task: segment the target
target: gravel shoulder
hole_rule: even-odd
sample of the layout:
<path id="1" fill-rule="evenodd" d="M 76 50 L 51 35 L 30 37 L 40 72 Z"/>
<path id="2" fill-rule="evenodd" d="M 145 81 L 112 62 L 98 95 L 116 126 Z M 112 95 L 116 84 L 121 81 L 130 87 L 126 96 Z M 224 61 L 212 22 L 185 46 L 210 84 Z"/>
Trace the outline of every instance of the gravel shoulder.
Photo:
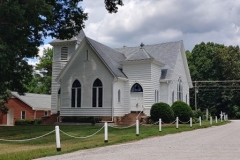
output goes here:
<path id="1" fill-rule="evenodd" d="M 223 160 L 240 160 L 240 120 L 234 120 L 230 123 L 225 125 L 212 127 L 185 132 L 151 138 L 145 139 L 139 141 L 116 145 L 97 148 L 84 150 L 66 154 L 49 157 L 41 158 L 36 160 L 114 160 L 157 160 Z"/>

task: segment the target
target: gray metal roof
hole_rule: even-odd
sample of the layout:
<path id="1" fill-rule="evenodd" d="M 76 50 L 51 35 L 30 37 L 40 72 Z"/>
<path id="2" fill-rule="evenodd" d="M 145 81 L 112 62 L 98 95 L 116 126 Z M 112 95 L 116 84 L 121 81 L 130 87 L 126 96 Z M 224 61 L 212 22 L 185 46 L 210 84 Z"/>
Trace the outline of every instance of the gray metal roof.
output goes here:
<path id="1" fill-rule="evenodd" d="M 126 61 L 131 61 L 142 60 L 155 59 L 143 48 L 145 47 L 140 47 L 138 50 L 133 52 L 134 53 L 129 54 L 127 58 L 126 57 Z"/>
<path id="2" fill-rule="evenodd" d="M 51 95 L 42 94 L 26 93 L 24 94 L 26 95 L 20 95 L 16 92 L 11 92 L 12 95 L 25 103 L 31 107 L 32 107 L 33 110 L 51 110 Z"/>
<path id="3" fill-rule="evenodd" d="M 67 42 L 76 41 L 81 42 L 82 40 L 85 36 L 85 34 L 83 30 L 81 30 L 78 35 L 75 36 L 70 39 L 67 40 L 67 39 L 62 40 L 58 39 L 56 39 L 50 42 L 50 44 L 58 43 Z"/>
<path id="4" fill-rule="evenodd" d="M 112 72 L 116 77 L 127 78 L 125 74 L 121 71 L 122 67 L 120 63 L 126 59 L 124 55 L 124 54 L 121 53 L 111 48 L 96 41 L 90 38 L 86 37 L 87 39 L 87 40 L 93 48 L 98 54 L 100 57 L 105 63 Z"/>
<path id="5" fill-rule="evenodd" d="M 182 41 L 178 41 L 174 42 L 171 42 L 158 44 L 150 45 L 144 45 L 144 50 L 151 56 L 158 61 L 163 63 L 166 65 L 162 68 L 164 69 L 168 69 L 167 73 L 166 74 L 165 79 L 171 79 L 176 62 L 177 58 L 177 56 L 181 51 L 181 47 L 183 43 Z M 114 49 L 117 51 L 122 53 L 127 57 L 132 56 L 130 55 L 141 50 L 141 46 L 137 46 L 139 47 L 126 47 Z M 133 56 L 132 58 L 134 58 Z M 137 58 L 136 56 L 135 58 Z"/>

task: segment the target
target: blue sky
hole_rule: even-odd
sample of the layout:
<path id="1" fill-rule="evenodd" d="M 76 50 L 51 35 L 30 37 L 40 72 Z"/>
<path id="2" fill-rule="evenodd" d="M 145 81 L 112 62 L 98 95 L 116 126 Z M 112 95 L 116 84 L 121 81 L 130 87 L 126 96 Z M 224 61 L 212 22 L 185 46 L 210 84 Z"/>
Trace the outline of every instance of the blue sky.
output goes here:
<path id="1" fill-rule="evenodd" d="M 192 50 L 196 44 L 203 42 L 213 42 L 226 45 L 240 45 L 240 23 L 239 19 L 240 15 L 240 0 L 204 0 L 206 1 L 198 0 L 123 0 L 125 6 L 119 7 L 118 13 L 114 14 L 109 14 L 105 9 L 103 0 L 98 1 L 94 0 L 83 0 L 82 5 L 84 11 L 88 13 L 88 19 L 85 23 L 85 27 L 84 31 L 87 36 L 113 48 L 125 46 L 138 46 L 142 42 L 145 44 L 152 44 L 183 40 L 184 44 L 186 50 Z M 52 39 L 45 39 L 45 46 L 49 47 L 48 43 Z M 42 51 L 43 46 L 41 46 L 39 51 Z M 36 61 L 31 63 L 36 63 Z"/>

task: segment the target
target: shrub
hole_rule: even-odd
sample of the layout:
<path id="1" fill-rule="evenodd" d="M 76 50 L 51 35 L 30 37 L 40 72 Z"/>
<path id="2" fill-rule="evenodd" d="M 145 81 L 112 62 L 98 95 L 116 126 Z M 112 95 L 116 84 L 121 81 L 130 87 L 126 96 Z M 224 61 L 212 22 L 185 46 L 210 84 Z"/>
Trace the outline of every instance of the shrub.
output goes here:
<path id="1" fill-rule="evenodd" d="M 203 117 L 204 114 L 203 113 L 199 108 L 197 111 L 193 111 L 193 117 L 197 118 L 202 117 Z"/>
<path id="2" fill-rule="evenodd" d="M 17 120 L 15 121 L 15 125 L 33 125 L 34 123 L 34 121 L 26 119 L 22 119 L 24 120 Z"/>
<path id="3" fill-rule="evenodd" d="M 190 117 L 193 117 L 193 112 L 191 108 L 187 103 L 181 101 L 177 101 L 173 103 L 171 109 L 172 107 L 173 113 L 174 111 L 174 116 L 179 118 L 179 120 L 185 122 L 189 121 Z"/>
<path id="4" fill-rule="evenodd" d="M 38 125 L 42 123 L 42 119 L 28 120 L 30 119 L 24 119 L 22 120 L 17 120 L 15 121 L 15 125 Z"/>
<path id="5" fill-rule="evenodd" d="M 159 103 L 152 104 L 154 105 L 152 106 L 150 111 L 151 119 L 156 122 L 157 120 L 158 122 L 159 118 L 161 118 L 163 122 L 168 123 L 172 121 L 174 117 L 174 115 L 173 111 L 169 105 L 165 103 L 161 102 Z"/>
<path id="6" fill-rule="evenodd" d="M 62 122 L 66 122 L 79 123 L 90 123 L 94 124 L 100 122 L 101 120 L 101 118 L 93 117 L 89 116 L 91 117 L 79 117 L 73 116 L 71 117 L 64 117 L 62 118 Z"/>
<path id="7" fill-rule="evenodd" d="M 42 123 L 42 119 L 35 119 L 34 121 L 34 125 L 38 125 Z"/>

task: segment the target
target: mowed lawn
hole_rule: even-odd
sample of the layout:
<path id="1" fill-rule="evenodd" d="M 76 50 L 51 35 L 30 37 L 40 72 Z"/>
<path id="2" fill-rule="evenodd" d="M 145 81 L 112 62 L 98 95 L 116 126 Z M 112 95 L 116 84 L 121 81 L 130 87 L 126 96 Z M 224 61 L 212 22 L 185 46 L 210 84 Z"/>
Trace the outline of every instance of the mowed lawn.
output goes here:
<path id="1" fill-rule="evenodd" d="M 55 132 L 52 133 L 44 137 L 36 139 L 30 141 L 14 142 L 10 142 L 2 141 L 1 139 L 14 140 L 19 140 L 28 139 L 41 136 L 54 130 L 55 130 L 55 126 L 44 126 L 40 125 L 26 126 L 0 126 L 0 159 L 1 160 L 9 159 L 10 160 L 24 160 L 60 154 L 85 149 L 114 144 L 143 139 L 144 138 L 155 136 L 163 136 L 163 135 L 192 130 L 202 128 L 211 127 L 208 121 L 203 122 L 201 127 L 197 124 L 193 124 L 192 128 L 189 127 L 189 124 L 180 124 L 177 130 L 175 124 L 162 126 L 162 132 L 159 132 L 158 125 L 144 126 L 140 126 L 139 136 L 136 136 L 136 130 L 135 126 L 128 128 L 123 129 L 119 129 L 108 127 L 108 141 L 106 144 L 104 141 L 104 128 L 102 128 L 103 124 L 100 126 L 79 126 L 75 125 L 69 126 L 59 126 L 60 129 L 70 135 L 74 136 L 83 137 L 91 135 L 99 131 L 97 134 L 88 138 L 80 138 L 78 139 L 70 137 L 60 132 L 61 140 L 61 151 L 59 152 L 56 151 L 56 147 Z M 213 122 L 213 125 L 223 125 L 229 122 L 218 122 L 217 124 Z"/>

